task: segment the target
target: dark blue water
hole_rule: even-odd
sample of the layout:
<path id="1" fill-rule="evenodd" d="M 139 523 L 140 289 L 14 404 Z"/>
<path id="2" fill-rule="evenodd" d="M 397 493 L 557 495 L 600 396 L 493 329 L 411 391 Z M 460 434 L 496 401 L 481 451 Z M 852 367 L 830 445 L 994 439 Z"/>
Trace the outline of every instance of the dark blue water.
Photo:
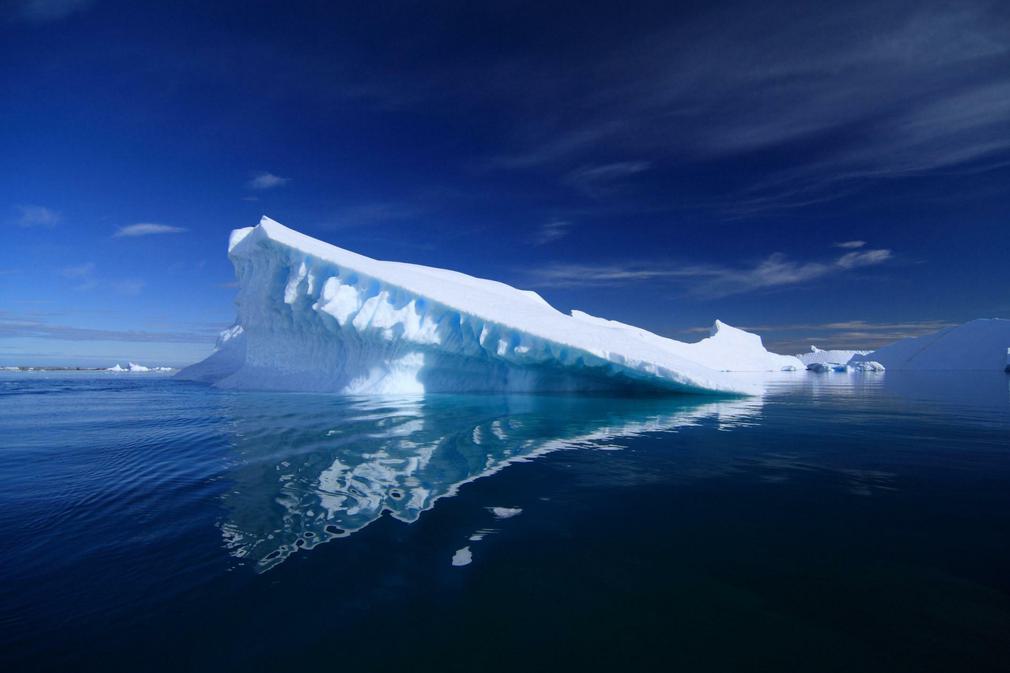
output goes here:
<path id="1" fill-rule="evenodd" d="M 324 395 L 228 393 L 155 375 L 5 374 L 0 379 L 0 661 L 3 670 L 352 670 L 356 671 L 607 670 L 1010 671 L 1010 377 L 1003 374 L 916 375 L 891 372 L 882 375 L 791 375 L 771 384 L 765 397 L 740 400 L 466 396 L 368 400 Z"/>

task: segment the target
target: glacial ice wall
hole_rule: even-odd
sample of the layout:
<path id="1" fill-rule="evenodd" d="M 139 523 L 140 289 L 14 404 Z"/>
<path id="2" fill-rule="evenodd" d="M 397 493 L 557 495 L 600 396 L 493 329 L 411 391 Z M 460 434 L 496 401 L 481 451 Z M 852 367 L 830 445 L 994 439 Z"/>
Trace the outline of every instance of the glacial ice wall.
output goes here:
<path id="1" fill-rule="evenodd" d="M 535 293 L 451 271 L 401 263 L 377 261 L 305 236 L 264 217 L 259 226 L 234 231 L 229 252 L 239 283 L 236 326 L 223 336 L 213 356 L 180 372 L 180 376 L 231 388 L 332 391 L 352 394 L 497 391 L 510 392 L 553 391 L 686 392 L 751 394 L 759 391 L 752 384 L 739 381 L 711 366 L 719 361 L 718 344 L 692 360 L 690 346 L 618 323 L 561 314 Z M 728 339 L 724 350 L 727 362 L 739 346 L 739 339 Z"/>

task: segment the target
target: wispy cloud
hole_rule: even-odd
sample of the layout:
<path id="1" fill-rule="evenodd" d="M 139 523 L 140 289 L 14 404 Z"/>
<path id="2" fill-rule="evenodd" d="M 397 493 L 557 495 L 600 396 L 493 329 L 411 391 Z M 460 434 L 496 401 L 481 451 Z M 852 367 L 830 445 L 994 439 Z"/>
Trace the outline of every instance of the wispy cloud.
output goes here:
<path id="1" fill-rule="evenodd" d="M 735 267 L 713 264 L 639 263 L 592 265 L 563 263 L 545 266 L 531 274 L 531 282 L 538 286 L 581 287 L 620 285 L 652 281 L 661 281 L 685 286 L 690 294 L 701 298 L 710 299 L 756 291 L 803 284 L 852 270 L 882 264 L 892 257 L 891 251 L 885 248 L 858 252 L 849 252 L 828 261 L 795 261 L 781 253 L 774 253 L 752 265 Z"/>
<path id="2" fill-rule="evenodd" d="M 181 227 L 154 223 L 138 223 L 121 227 L 114 233 L 113 237 L 136 237 L 152 235 L 180 233 L 185 232 L 185 228 Z"/>
<path id="3" fill-rule="evenodd" d="M 859 252 L 850 252 L 843 255 L 834 262 L 836 266 L 843 269 L 851 269 L 860 267 L 877 265 L 886 261 L 892 257 L 891 251 L 887 249 L 876 249 Z"/>
<path id="4" fill-rule="evenodd" d="M 71 266 L 60 269 L 60 275 L 69 280 L 74 282 L 75 284 L 73 289 L 77 291 L 89 291 L 98 287 L 100 283 L 96 276 L 96 267 L 95 263 L 91 261 Z"/>
<path id="5" fill-rule="evenodd" d="M 538 113 L 520 116 L 515 149 L 500 160 L 499 165 L 513 167 L 581 165 L 598 155 L 633 154 L 674 164 L 730 159 L 757 152 L 775 152 L 778 159 L 766 180 L 738 190 L 739 208 L 750 212 L 803 205 L 837 197 L 868 182 L 960 168 L 983 170 L 1006 165 L 1010 151 L 1010 68 L 1010 21 L 1004 3 L 845 3 L 812 11 L 774 1 L 759 6 L 701 12 L 654 30 L 652 34 L 597 51 L 601 55 L 579 65 L 588 76 L 577 80 L 547 65 L 516 80 L 525 87 L 521 109 Z M 796 152 L 798 144 L 817 151 Z"/>
<path id="6" fill-rule="evenodd" d="M 597 165 L 584 165 L 570 172 L 565 179 L 568 184 L 591 196 L 598 196 L 612 191 L 617 183 L 639 173 L 648 170 L 651 164 L 646 161 L 624 161 Z"/>
<path id="7" fill-rule="evenodd" d="M 544 224 L 533 234 L 532 243 L 537 246 L 545 245 L 563 238 L 569 234 L 572 224 L 568 221 L 555 219 Z"/>
<path id="8" fill-rule="evenodd" d="M 92 5 L 95 0 L 14 0 L 18 18 L 32 22 L 43 22 L 59 20 L 86 9 Z"/>
<path id="9" fill-rule="evenodd" d="M 291 179 L 278 176 L 269 172 L 258 172 L 248 181 L 246 186 L 250 189 L 259 190 L 266 190 L 276 188 L 284 185 L 288 183 Z"/>
<path id="10" fill-rule="evenodd" d="M 15 208 L 19 213 L 14 223 L 23 228 L 32 228 L 39 227 L 50 228 L 60 223 L 63 218 L 60 213 L 48 207 L 39 205 L 20 205 Z"/>
<path id="11" fill-rule="evenodd" d="M 853 240 L 849 241 L 839 242 L 834 243 L 834 247 L 845 249 L 856 249 L 864 247 L 866 244 L 866 242 L 861 240 Z"/>
<path id="12" fill-rule="evenodd" d="M 71 279 L 78 279 L 90 277 L 94 274 L 96 267 L 95 262 L 87 262 L 82 264 L 66 267 L 64 267 L 60 272 L 63 277 Z"/>

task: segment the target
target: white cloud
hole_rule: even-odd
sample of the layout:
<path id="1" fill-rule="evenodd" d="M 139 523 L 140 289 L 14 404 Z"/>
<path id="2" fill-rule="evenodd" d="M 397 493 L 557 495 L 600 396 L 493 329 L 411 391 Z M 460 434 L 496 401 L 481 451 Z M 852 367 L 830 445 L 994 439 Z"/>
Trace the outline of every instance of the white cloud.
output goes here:
<path id="1" fill-rule="evenodd" d="M 834 243 L 834 247 L 845 249 L 856 249 L 864 247 L 866 244 L 866 242 L 861 240 L 853 240 L 847 241 Z"/>
<path id="2" fill-rule="evenodd" d="M 139 223 L 121 227 L 115 232 L 114 237 L 135 237 L 151 235 L 177 233 L 186 232 L 185 228 L 181 227 L 152 223 Z"/>
<path id="3" fill-rule="evenodd" d="M 841 268 L 848 269 L 879 264 L 887 260 L 891 257 L 891 251 L 886 249 L 878 249 L 859 252 L 850 252 L 843 255 L 836 260 L 835 264 Z"/>
<path id="4" fill-rule="evenodd" d="M 690 294 L 702 298 L 711 299 L 761 290 L 802 284 L 855 269 L 883 264 L 893 256 L 887 248 L 856 252 L 850 252 L 828 261 L 795 261 L 780 253 L 774 253 L 751 266 L 735 267 L 713 264 L 681 265 L 657 262 L 601 265 L 567 264 L 549 265 L 532 273 L 532 282 L 541 286 L 572 287 L 618 285 L 650 281 L 672 283 L 686 285 Z"/>
<path id="5" fill-rule="evenodd" d="M 282 186 L 289 182 L 290 178 L 284 178 L 268 172 L 260 172 L 255 174 L 251 180 L 246 184 L 249 189 L 260 190 L 264 190 L 271 189 Z"/>
<path id="6" fill-rule="evenodd" d="M 93 4 L 93 0 L 19 0 L 17 7 L 18 14 L 22 19 L 33 22 L 42 22 L 59 20 L 67 17 L 74 13 L 85 10 Z"/>
<path id="7" fill-rule="evenodd" d="M 17 225 L 24 228 L 44 227 L 48 228 L 54 226 L 62 221 L 62 215 L 58 212 L 45 206 L 35 205 L 22 205 L 16 207 L 19 212 L 19 216 L 16 221 Z"/>
<path id="8" fill-rule="evenodd" d="M 571 226 L 570 222 L 562 220 L 552 220 L 542 225 L 538 231 L 534 234 L 532 241 L 534 245 L 541 246 L 566 237 L 569 233 Z"/>

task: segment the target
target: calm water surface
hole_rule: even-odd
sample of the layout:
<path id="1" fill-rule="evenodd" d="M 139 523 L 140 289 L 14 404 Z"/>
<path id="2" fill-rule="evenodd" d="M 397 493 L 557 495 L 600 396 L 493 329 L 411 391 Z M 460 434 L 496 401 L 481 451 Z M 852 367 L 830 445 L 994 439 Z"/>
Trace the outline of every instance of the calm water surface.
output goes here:
<path id="1" fill-rule="evenodd" d="M 733 400 L 462 396 L 393 399 L 223 392 L 157 375 L 2 373 L 0 384 L 0 664 L 3 670 L 290 670 L 302 666 L 325 671 L 631 670 L 1008 671 L 1010 660 L 1010 376 L 977 374 L 791 374 L 770 382 L 764 397 Z"/>

